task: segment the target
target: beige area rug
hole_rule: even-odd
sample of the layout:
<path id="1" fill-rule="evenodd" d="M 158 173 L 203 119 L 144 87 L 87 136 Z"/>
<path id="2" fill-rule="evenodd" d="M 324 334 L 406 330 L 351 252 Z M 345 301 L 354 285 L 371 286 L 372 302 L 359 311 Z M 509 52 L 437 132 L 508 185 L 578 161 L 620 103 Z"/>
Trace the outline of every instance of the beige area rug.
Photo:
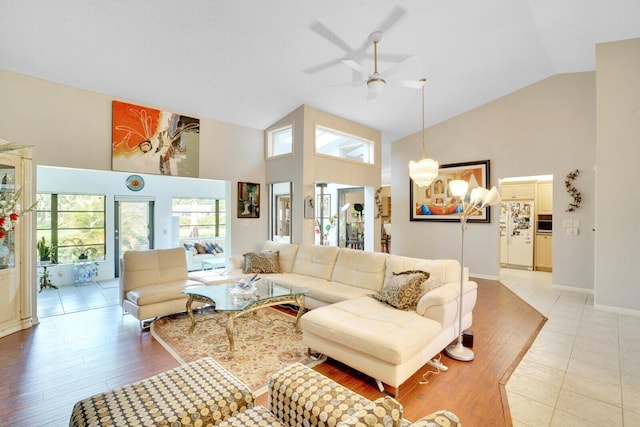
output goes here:
<path id="1" fill-rule="evenodd" d="M 249 386 L 256 395 L 265 392 L 269 376 L 278 370 L 294 362 L 298 362 L 310 366 L 316 365 L 322 361 L 308 356 L 308 348 L 302 344 L 302 333 L 296 331 L 294 324 L 295 317 L 272 308 L 265 308 L 235 319 L 235 358 L 229 359 L 229 343 L 226 332 L 227 315 L 223 313 L 216 313 L 210 307 L 200 312 L 196 312 L 196 326 L 193 333 L 189 333 L 190 320 L 185 312 L 163 317 L 154 321 L 151 325 L 151 334 L 182 364 L 204 357 L 210 356 Z"/>

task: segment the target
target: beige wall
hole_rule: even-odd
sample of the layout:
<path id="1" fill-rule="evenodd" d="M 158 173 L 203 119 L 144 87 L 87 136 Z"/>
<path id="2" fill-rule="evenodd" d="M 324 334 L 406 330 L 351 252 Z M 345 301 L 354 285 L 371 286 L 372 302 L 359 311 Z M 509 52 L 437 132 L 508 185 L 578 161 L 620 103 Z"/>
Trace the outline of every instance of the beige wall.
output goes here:
<path id="1" fill-rule="evenodd" d="M 294 185 L 293 206 L 303 206 L 305 197 L 310 196 L 315 198 L 316 182 L 324 182 L 365 188 L 365 203 L 367 211 L 374 212 L 374 193 L 381 183 L 381 132 L 336 116 L 304 104 L 272 126 L 276 127 L 293 122 L 294 130 L 294 146 L 292 155 L 266 160 L 266 182 L 277 182 L 291 179 Z M 357 163 L 315 155 L 315 124 L 358 136 L 373 141 L 375 161 L 373 165 Z M 304 219 L 301 211 L 294 209 L 293 228 L 293 241 L 297 243 L 314 244 L 314 236 L 315 219 Z M 365 218 L 365 228 L 372 231 L 369 250 L 380 249 L 373 244 L 380 241 L 379 221 L 373 214 Z"/>
<path id="2" fill-rule="evenodd" d="M 640 156 L 640 84 L 638 78 L 640 74 L 640 39 L 623 41 L 597 45 L 597 144 L 597 214 L 595 260 L 595 305 L 640 311 L 640 294 L 637 283 L 637 264 L 640 257 L 640 200 L 633 190 L 638 177 L 638 160 Z"/>
<path id="3" fill-rule="evenodd" d="M 41 165 L 102 170 L 111 170 L 111 109 L 112 97 L 45 81 L 6 71 L 0 71 L 0 137 L 12 142 L 33 146 L 34 166 Z M 258 219 L 238 219 L 236 213 L 237 181 L 264 183 L 265 172 L 264 161 L 263 131 L 201 117 L 200 148 L 200 177 L 230 181 L 232 246 L 235 254 L 259 247 L 266 237 L 265 228 L 266 221 L 265 214 Z M 120 100 L 147 106 L 143 100 Z M 261 205 L 266 204 L 265 192 L 262 191 Z M 172 111 L 171 106 L 151 106 Z"/>
<path id="4" fill-rule="evenodd" d="M 593 229 L 595 200 L 593 167 L 595 163 L 595 73 L 577 73 L 553 76 L 428 129 L 426 136 L 426 154 L 443 164 L 490 159 L 490 186 L 498 185 L 498 180 L 505 177 L 554 174 L 554 189 L 553 283 L 558 286 L 588 290 L 593 289 Z M 409 222 L 409 193 L 408 162 L 421 157 L 421 135 L 417 133 L 392 144 L 392 173 L 393 253 L 434 258 L 460 258 L 459 223 Z M 465 237 L 465 264 L 475 276 L 495 278 L 499 275 L 498 209 L 493 207 L 491 224 L 469 224 Z M 564 211 L 570 199 L 564 188 L 564 177 L 575 168 L 582 171 L 575 184 L 583 194 L 582 208 L 570 214 Z M 581 227 L 579 236 L 568 236 L 561 232 L 562 219 L 579 219 Z"/>

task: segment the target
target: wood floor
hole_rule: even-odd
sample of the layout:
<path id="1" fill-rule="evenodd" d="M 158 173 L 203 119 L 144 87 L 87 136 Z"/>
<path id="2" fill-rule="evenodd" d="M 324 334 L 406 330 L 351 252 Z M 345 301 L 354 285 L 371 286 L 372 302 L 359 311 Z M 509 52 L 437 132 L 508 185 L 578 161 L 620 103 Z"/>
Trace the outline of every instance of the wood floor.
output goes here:
<path id="1" fill-rule="evenodd" d="M 147 331 L 140 332 L 137 321 L 129 316 L 122 317 L 120 307 L 113 306 L 99 309 L 42 319 L 41 324 L 27 331 L 22 331 L 0 339 L 0 426 L 67 426 L 73 403 L 84 397 L 142 379 L 179 365 Z M 447 409 L 456 413 L 467 426 L 496 426 L 511 425 L 503 384 L 544 323 L 545 318 L 498 282 L 475 279 L 479 283 L 478 302 L 475 309 L 473 326 L 475 361 L 459 362 L 441 356 L 449 370 L 438 375 L 427 375 L 428 384 L 419 384 L 423 373 L 433 368 L 426 366 L 406 382 L 400 389 L 399 401 L 404 405 L 404 417 L 412 421 L 438 409 Z M 316 366 L 317 370 L 370 399 L 381 397 L 374 380 L 332 360 Z M 266 397 L 260 396 L 259 403 L 266 403 Z"/>

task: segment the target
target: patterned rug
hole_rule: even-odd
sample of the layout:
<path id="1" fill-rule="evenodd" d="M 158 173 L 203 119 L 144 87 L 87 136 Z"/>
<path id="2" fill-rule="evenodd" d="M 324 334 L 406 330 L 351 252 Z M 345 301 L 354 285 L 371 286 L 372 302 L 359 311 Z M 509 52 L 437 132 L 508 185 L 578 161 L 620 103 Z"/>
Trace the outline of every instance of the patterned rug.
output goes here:
<path id="1" fill-rule="evenodd" d="M 158 319 L 151 324 L 151 334 L 182 364 L 204 357 L 210 356 L 244 382 L 258 395 L 265 392 L 269 376 L 278 370 L 294 362 L 298 362 L 310 366 L 316 365 L 322 361 L 308 356 L 308 348 L 302 344 L 302 333 L 296 331 L 294 325 L 295 317 L 272 308 L 267 308 L 242 316 L 235 320 L 235 358 L 229 359 L 229 343 L 226 332 L 226 314 L 216 312 L 208 308 L 201 312 L 196 312 L 196 326 L 192 335 L 188 331 L 191 323 L 186 313 L 175 314 Z"/>

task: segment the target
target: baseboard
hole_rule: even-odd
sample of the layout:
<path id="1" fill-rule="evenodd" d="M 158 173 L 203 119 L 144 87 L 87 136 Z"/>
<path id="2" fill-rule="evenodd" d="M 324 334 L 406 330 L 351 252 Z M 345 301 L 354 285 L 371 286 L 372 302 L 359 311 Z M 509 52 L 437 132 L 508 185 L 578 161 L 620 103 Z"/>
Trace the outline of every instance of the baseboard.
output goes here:
<path id="1" fill-rule="evenodd" d="M 594 290 L 592 289 L 580 288 L 568 286 L 551 284 L 551 287 L 553 290 L 568 291 L 593 295 L 594 294 Z"/>
<path id="2" fill-rule="evenodd" d="M 612 306 L 598 304 L 594 303 L 594 308 L 604 311 L 610 312 L 623 315 L 628 315 L 638 317 L 640 317 L 640 310 L 629 309 Z"/>
<path id="3" fill-rule="evenodd" d="M 488 275 L 478 274 L 469 274 L 472 281 L 473 279 L 474 278 L 478 278 L 488 280 L 492 280 L 497 281 L 499 280 L 499 276 Z"/>

